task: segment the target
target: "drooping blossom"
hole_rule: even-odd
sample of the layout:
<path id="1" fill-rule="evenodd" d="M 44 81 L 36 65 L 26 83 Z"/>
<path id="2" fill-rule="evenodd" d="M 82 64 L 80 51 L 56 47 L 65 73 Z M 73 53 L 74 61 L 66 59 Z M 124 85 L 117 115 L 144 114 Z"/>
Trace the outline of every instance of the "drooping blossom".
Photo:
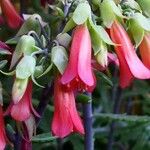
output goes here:
<path id="1" fill-rule="evenodd" d="M 52 121 L 52 133 L 56 136 L 60 137 L 61 138 L 65 137 L 71 133 L 73 132 L 77 132 L 81 134 L 84 134 L 84 131 L 81 119 L 80 118 L 76 108 L 74 94 L 72 90 L 65 90 L 64 86 L 62 85 L 60 81 L 60 77 L 57 77 L 55 81 L 54 88 L 54 107 L 55 107 L 53 120 Z"/>
<path id="2" fill-rule="evenodd" d="M 6 137 L 5 127 L 4 123 L 3 114 L 2 106 L 0 104 L 0 150 L 4 150 L 6 145 L 7 138 Z"/>
<path id="3" fill-rule="evenodd" d="M 150 34 L 146 34 L 143 39 L 140 45 L 139 46 L 140 53 L 142 61 L 146 67 L 150 69 Z"/>
<path id="4" fill-rule="evenodd" d="M 16 10 L 10 0 L 0 0 L 0 3 L 2 11 L 3 14 L 9 27 L 13 29 L 15 29 L 21 26 L 23 22 L 23 19 L 21 18 Z"/>
<path id="5" fill-rule="evenodd" d="M 70 87 L 73 89 L 83 90 L 83 89 L 88 91 L 91 92 L 94 88 L 96 83 L 95 82 L 95 77 L 92 71 L 91 62 L 91 40 L 90 35 L 88 29 L 86 25 L 80 25 L 76 27 L 74 31 L 73 36 L 72 42 L 70 50 L 70 56 L 69 60 L 68 65 L 61 79 L 61 83 Z"/>
<path id="6" fill-rule="evenodd" d="M 134 77 L 138 79 L 149 79 L 150 77 L 150 71 L 144 65 L 138 57 L 134 48 L 132 44 L 128 35 L 122 26 L 116 20 L 112 25 L 110 29 L 110 35 L 114 43 L 117 43 L 116 47 L 115 45 L 115 50 L 119 60 L 120 72 L 120 85 L 123 89 L 124 88 L 128 86 L 129 86 L 132 81 Z"/>
<path id="7" fill-rule="evenodd" d="M 10 109 L 10 113 L 12 117 L 13 118 L 18 121 L 24 121 L 30 117 L 31 115 L 32 114 L 33 114 L 39 117 L 38 113 L 35 111 L 32 105 L 32 81 L 29 81 L 28 85 L 24 94 L 20 101 L 16 104 L 11 104 L 10 108 L 8 109 Z"/>

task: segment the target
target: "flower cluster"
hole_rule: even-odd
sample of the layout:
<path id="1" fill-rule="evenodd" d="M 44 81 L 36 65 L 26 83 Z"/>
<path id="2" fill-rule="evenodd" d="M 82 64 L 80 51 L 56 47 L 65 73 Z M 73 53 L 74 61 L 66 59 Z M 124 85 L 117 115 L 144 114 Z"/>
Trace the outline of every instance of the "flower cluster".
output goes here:
<path id="1" fill-rule="evenodd" d="M 18 122 L 22 122 L 27 129 L 33 125 L 32 132 L 37 120 L 41 117 L 37 111 L 33 108 L 32 101 L 32 89 L 33 83 L 41 88 L 45 88 L 37 82 L 38 78 L 53 76 L 54 78 L 54 114 L 51 127 L 52 134 L 58 137 L 63 138 L 74 132 L 84 135 L 84 129 L 82 117 L 82 113 L 79 113 L 80 105 L 77 108 L 76 95 L 81 93 L 85 94 L 87 92 L 92 93 L 96 86 L 96 76 L 95 72 L 103 72 L 109 68 L 109 64 L 113 62 L 119 70 L 120 74 L 119 79 L 119 86 L 123 89 L 128 87 L 132 84 L 134 79 L 150 79 L 150 25 L 145 25 L 141 22 L 149 23 L 148 19 L 137 11 L 130 15 L 126 12 L 121 12 L 113 0 L 102 0 L 104 1 L 92 4 L 100 7 L 102 24 L 96 22 L 97 20 L 92 15 L 91 5 L 87 2 L 81 2 L 70 10 L 72 14 L 61 33 L 51 40 L 50 35 L 48 31 L 49 27 L 48 23 L 43 21 L 40 15 L 36 14 L 30 15 L 24 14 L 22 18 L 9 0 L 0 0 L 0 4 L 3 16 L 0 17 L 0 25 L 7 24 L 10 29 L 19 29 L 14 39 L 7 41 L 8 45 L 4 42 L 0 42 L 0 54 L 6 55 L 7 62 L 5 61 L 1 69 L 1 73 L 13 76 L 13 82 L 11 96 L 11 101 L 4 115 L 9 115 Z M 2 104 L 0 106 L 0 120 L 1 124 L 0 129 L 0 150 L 3 150 L 8 140 L 6 135 L 3 115 Z M 41 1 L 41 3 L 44 7 L 47 3 L 51 4 L 55 1 Z M 11 72 L 6 72 L 2 71 L 5 65 L 11 70 Z M 136 34 L 138 28 L 143 34 Z M 25 137 L 30 141 L 30 137 L 29 134 Z M 12 40 L 13 41 L 16 46 L 12 46 Z M 109 18 L 107 11 L 111 13 Z M 136 49 L 139 49 L 139 54 L 137 53 Z"/>

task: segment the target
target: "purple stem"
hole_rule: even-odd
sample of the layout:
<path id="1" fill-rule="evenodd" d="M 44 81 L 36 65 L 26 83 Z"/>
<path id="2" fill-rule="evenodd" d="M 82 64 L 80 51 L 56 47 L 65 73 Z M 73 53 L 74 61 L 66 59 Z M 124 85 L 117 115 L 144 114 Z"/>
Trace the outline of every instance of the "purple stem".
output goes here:
<path id="1" fill-rule="evenodd" d="M 20 13 L 21 15 L 25 13 L 26 13 L 26 0 L 20 0 Z"/>
<path id="2" fill-rule="evenodd" d="M 85 145 L 84 149 L 87 150 L 94 150 L 93 136 L 92 123 L 92 116 L 93 118 L 92 109 L 92 101 L 90 100 L 88 103 L 84 104 L 83 105 L 83 115 L 84 121 L 85 137 Z M 87 93 L 87 94 L 90 98 L 91 99 L 92 99 L 91 93 Z"/>
<path id="3" fill-rule="evenodd" d="M 122 90 L 119 86 L 116 90 L 114 97 L 114 105 L 113 112 L 114 114 L 118 114 L 119 112 L 121 101 Z M 115 122 L 112 122 L 110 126 L 110 131 L 108 137 L 108 141 L 107 150 L 112 150 L 113 141 L 113 137 L 115 128 Z"/>
<path id="4" fill-rule="evenodd" d="M 43 89 L 42 94 L 40 100 L 40 102 L 37 108 L 37 110 L 38 114 L 42 117 L 40 118 L 37 117 L 36 120 L 36 125 L 38 126 L 41 120 L 45 110 L 49 102 L 50 98 L 51 96 L 52 98 L 53 92 L 53 81 L 50 82 L 52 83 L 50 83 Z"/>

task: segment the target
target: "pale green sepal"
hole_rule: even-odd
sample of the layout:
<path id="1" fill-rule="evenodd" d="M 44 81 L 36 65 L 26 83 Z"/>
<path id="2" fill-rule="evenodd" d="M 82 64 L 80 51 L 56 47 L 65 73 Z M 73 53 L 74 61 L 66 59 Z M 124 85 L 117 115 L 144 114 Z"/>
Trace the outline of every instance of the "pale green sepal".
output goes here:
<path id="1" fill-rule="evenodd" d="M 76 26 L 76 25 L 72 18 L 70 18 L 70 19 L 65 26 L 62 32 L 63 33 L 65 33 L 69 31 Z"/>
<path id="2" fill-rule="evenodd" d="M 28 78 L 24 79 L 20 79 L 16 78 L 14 84 L 13 83 L 12 93 L 12 97 L 14 104 L 16 104 L 20 101 L 24 94 L 26 90 L 28 82 Z"/>
<path id="3" fill-rule="evenodd" d="M 34 77 L 34 75 L 31 75 L 32 80 L 34 83 L 35 84 L 39 87 L 44 88 L 46 88 L 38 83 L 37 82 Z"/>
<path id="4" fill-rule="evenodd" d="M 5 72 L 1 70 L 0 71 L 1 73 L 8 76 L 12 76 L 16 74 L 14 73 L 17 71 L 14 70 L 10 72 Z"/>
<path id="5" fill-rule="evenodd" d="M 20 79 L 24 79 L 29 77 L 33 74 L 34 74 L 36 62 L 35 58 L 31 56 L 24 56 L 21 60 L 16 67 L 16 77 Z"/>
<path id="6" fill-rule="evenodd" d="M 86 22 L 86 21 L 90 16 L 91 18 L 91 8 L 89 4 L 85 2 L 86 3 L 80 3 L 75 10 L 72 17 L 73 21 L 78 25 L 80 25 Z"/>
<path id="7" fill-rule="evenodd" d="M 67 65 L 68 61 L 68 56 L 65 48 L 61 46 L 56 46 L 52 48 L 51 57 L 51 59 L 53 63 L 57 68 L 61 74 L 63 74 Z"/>
<path id="8" fill-rule="evenodd" d="M 43 76 L 49 72 L 52 68 L 53 64 L 50 64 L 50 65 L 42 74 L 37 77 L 38 78 L 42 77 Z"/>

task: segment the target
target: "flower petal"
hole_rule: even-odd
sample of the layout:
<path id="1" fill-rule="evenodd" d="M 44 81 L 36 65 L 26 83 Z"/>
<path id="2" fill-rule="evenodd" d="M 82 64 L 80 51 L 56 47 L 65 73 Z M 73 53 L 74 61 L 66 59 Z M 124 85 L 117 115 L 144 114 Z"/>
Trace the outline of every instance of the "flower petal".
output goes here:
<path id="1" fill-rule="evenodd" d="M 110 30 L 111 30 L 111 36 L 114 42 L 118 44 L 120 44 L 115 47 L 115 49 L 118 51 L 120 51 L 120 55 L 121 54 L 124 59 L 125 57 L 126 63 L 127 63 L 130 70 L 134 77 L 135 77 L 139 79 L 149 79 L 150 77 L 150 70 L 144 66 L 144 65 L 138 57 L 129 38 L 126 32 L 122 26 L 116 21 L 115 21 L 112 26 Z"/>
<path id="2" fill-rule="evenodd" d="M 10 28 L 15 29 L 19 27 L 20 27 L 20 26 L 23 22 L 23 20 L 19 15 L 12 4 L 9 0 L 1 0 L 0 4 L 1 4 L 2 11 L 4 15 L 6 18 L 6 20 Z"/>
<path id="3" fill-rule="evenodd" d="M 91 40 L 90 35 L 88 29 L 85 25 L 81 25 L 76 28 L 76 37 L 78 37 L 78 40 L 76 41 L 78 46 L 79 51 L 78 62 L 78 74 L 81 80 L 88 86 L 93 86 L 94 84 L 94 80 L 92 71 L 91 62 L 91 50 L 92 52 L 91 45 Z"/>
<path id="4" fill-rule="evenodd" d="M 13 105 L 11 109 L 11 115 L 14 119 L 19 121 L 23 121 L 29 118 L 31 114 L 31 110 L 30 105 L 32 90 L 32 82 L 29 82 L 26 90 L 25 93 L 22 98 L 18 103 Z"/>
<path id="5" fill-rule="evenodd" d="M 148 34 L 144 36 L 143 40 L 140 45 L 139 48 L 141 57 L 143 62 L 146 67 L 150 69 L 150 34 Z"/>

